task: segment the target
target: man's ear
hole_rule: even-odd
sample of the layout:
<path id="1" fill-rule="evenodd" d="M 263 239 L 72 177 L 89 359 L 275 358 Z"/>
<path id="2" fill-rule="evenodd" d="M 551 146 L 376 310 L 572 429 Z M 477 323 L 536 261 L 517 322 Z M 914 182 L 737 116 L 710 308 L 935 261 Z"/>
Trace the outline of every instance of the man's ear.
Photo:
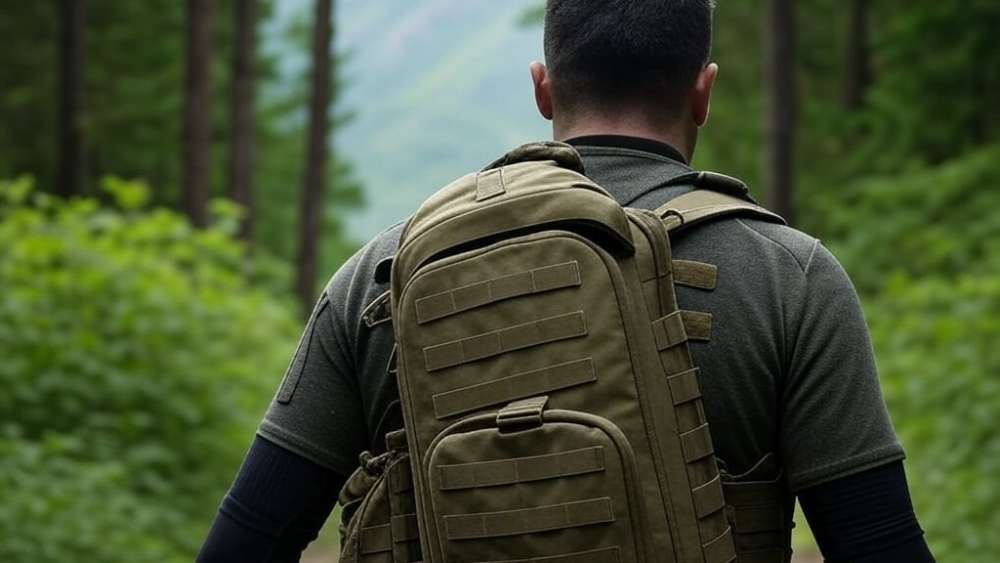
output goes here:
<path id="1" fill-rule="evenodd" d="M 690 99 L 693 119 L 697 127 L 703 127 L 706 123 L 709 117 L 711 96 L 718 73 L 719 69 L 718 65 L 714 63 L 710 63 L 704 67 L 697 77 Z"/>
<path id="2" fill-rule="evenodd" d="M 546 66 L 540 62 L 536 61 L 531 63 L 530 68 L 530 72 L 534 87 L 534 94 L 537 108 L 540 114 L 547 120 L 552 120 L 553 114 L 553 109 L 550 78 Z"/>

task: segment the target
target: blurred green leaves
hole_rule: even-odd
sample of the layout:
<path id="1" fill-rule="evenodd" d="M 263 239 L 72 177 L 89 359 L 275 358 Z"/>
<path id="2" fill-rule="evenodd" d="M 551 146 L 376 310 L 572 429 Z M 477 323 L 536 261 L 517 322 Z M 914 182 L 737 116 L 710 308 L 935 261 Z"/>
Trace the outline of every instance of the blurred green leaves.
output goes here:
<path id="1" fill-rule="evenodd" d="M 1000 196 L 994 188 L 1000 181 L 1000 146 L 988 146 L 935 167 L 918 166 L 912 173 L 866 179 L 847 187 L 834 198 L 817 200 L 817 208 L 825 209 L 829 244 L 844 264 L 861 291 L 871 329 L 885 395 L 899 435 L 908 454 L 907 469 L 916 510 L 938 560 L 989 563 L 1000 550 L 1000 538 L 992 531 L 1000 528 L 1000 516 L 995 509 L 1000 493 L 995 477 L 1000 469 L 1000 441 L 996 434 L 997 414 L 1000 410 L 1000 278 L 1000 217 L 995 212 Z"/>
<path id="2" fill-rule="evenodd" d="M 1000 278 L 995 275 L 958 274 L 917 280 L 901 275 L 894 277 L 885 293 L 869 304 L 868 312 L 886 396 L 901 439 L 908 452 L 907 470 L 915 505 L 936 556 L 940 561 L 991 562 L 1000 550 L 1000 538 L 993 532 L 1000 528 L 1000 516 L 995 507 L 1000 494 L 995 476 L 1000 472 L 1000 441 L 996 433 L 996 415 L 1000 401 L 1000 350 L 996 349 L 1000 326 Z"/>
<path id="3" fill-rule="evenodd" d="M 193 230 L 184 218 L 168 210 L 144 208 L 148 193 L 144 185 L 110 178 L 103 183 L 112 205 L 102 207 L 95 199 L 58 200 L 32 190 L 30 181 L 22 179 L 0 185 L 0 354 L 0 412 L 4 413 L 0 434 L 0 522 L 0 561 L 190 561 L 236 468 L 291 351 L 298 328 L 290 306 L 248 282 L 243 248 L 230 237 L 233 209 L 222 205 L 218 225 L 203 231 Z"/>

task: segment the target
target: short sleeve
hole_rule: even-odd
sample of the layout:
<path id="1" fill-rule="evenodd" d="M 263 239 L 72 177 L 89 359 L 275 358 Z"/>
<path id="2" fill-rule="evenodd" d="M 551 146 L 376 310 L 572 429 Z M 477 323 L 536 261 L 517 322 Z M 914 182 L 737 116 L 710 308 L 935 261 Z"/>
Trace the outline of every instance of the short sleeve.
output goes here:
<path id="1" fill-rule="evenodd" d="M 830 252 L 817 242 L 804 270 L 805 290 L 799 307 L 789 317 L 786 329 L 791 352 L 781 392 L 782 407 L 779 444 L 783 463 L 788 473 L 791 489 L 795 491 L 902 459 L 904 454 L 895 434 L 882 394 L 870 338 L 858 296 L 845 271 Z"/>
<path id="2" fill-rule="evenodd" d="M 357 259 L 352 259 L 339 270 L 318 302 L 308 322 L 284 377 L 258 430 L 259 435 L 342 475 L 348 475 L 357 466 L 357 454 L 365 448 L 367 432 L 349 338 L 348 324 L 343 317 L 347 281 L 351 279 Z"/>

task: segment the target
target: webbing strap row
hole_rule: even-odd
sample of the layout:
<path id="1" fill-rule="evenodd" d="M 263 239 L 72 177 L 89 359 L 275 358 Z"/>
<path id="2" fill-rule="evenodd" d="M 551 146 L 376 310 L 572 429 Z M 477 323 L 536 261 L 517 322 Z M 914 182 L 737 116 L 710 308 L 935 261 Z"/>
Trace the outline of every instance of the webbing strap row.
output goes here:
<path id="1" fill-rule="evenodd" d="M 485 407 L 509 402 L 515 400 L 548 393 L 596 381 L 595 369 L 591 357 L 528 371 L 486 382 L 436 394 L 432 397 L 436 418 L 441 419 L 478 410 Z"/>
<path id="2" fill-rule="evenodd" d="M 711 313 L 692 311 L 679 310 L 653 321 L 652 325 L 657 349 L 661 351 L 683 343 L 689 340 L 706 340 L 710 339 L 713 317 Z"/>
<path id="3" fill-rule="evenodd" d="M 414 513 L 392 517 L 391 526 L 393 542 L 399 543 L 419 539 L 419 528 L 417 515 Z"/>
<path id="4" fill-rule="evenodd" d="M 705 563 L 730 563 L 736 560 L 737 556 L 732 538 L 732 528 L 728 528 L 716 538 L 703 545 L 703 550 L 705 558 Z"/>
<path id="5" fill-rule="evenodd" d="M 780 478 L 766 481 L 736 482 L 724 482 L 723 485 L 726 502 L 734 507 L 733 521 L 735 530 L 737 534 L 786 531 L 787 526 L 784 516 L 784 511 L 781 505 L 783 486 L 783 480 Z"/>
<path id="6" fill-rule="evenodd" d="M 708 422 L 694 429 L 680 435 L 684 458 L 687 463 L 691 463 L 714 454 Z"/>
<path id="7" fill-rule="evenodd" d="M 388 478 L 391 494 L 397 494 L 404 493 L 413 489 L 413 483 L 412 470 L 409 463 L 397 463 L 391 467 L 388 473 Z"/>
<path id="8" fill-rule="evenodd" d="M 611 547 L 557 555 L 534 557 L 530 558 L 496 561 L 484 561 L 476 563 L 621 563 L 620 547 Z"/>
<path id="9" fill-rule="evenodd" d="M 364 528 L 361 531 L 360 553 L 366 555 L 389 552 L 393 550 L 393 543 L 403 543 L 420 539 L 417 521 L 415 513 L 409 515 L 393 517 L 392 523 Z"/>
<path id="10" fill-rule="evenodd" d="M 371 554 L 391 551 L 394 542 L 400 543 L 419 539 L 419 528 L 416 513 L 397 516 L 392 516 L 391 523 L 381 525 L 362 528 L 360 539 L 360 554 Z"/>
<path id="11" fill-rule="evenodd" d="M 382 525 L 362 528 L 360 535 L 360 543 L 359 550 L 361 554 L 371 554 L 390 551 L 392 550 L 392 535 L 391 524 L 386 524 Z"/>
<path id="12" fill-rule="evenodd" d="M 697 517 L 701 519 L 717 512 L 725 507 L 725 501 L 723 495 L 723 491 L 720 485 L 720 478 L 717 474 L 714 479 L 702 485 L 692 489 L 692 493 Z"/>
<path id="13" fill-rule="evenodd" d="M 710 264 L 692 261 L 676 259 L 672 261 L 673 275 L 673 279 L 676 284 L 707 290 L 714 290 L 717 284 L 717 276 L 718 270 L 717 266 Z"/>
<path id="14" fill-rule="evenodd" d="M 712 327 L 713 317 L 712 313 L 682 310 L 680 311 L 684 326 L 690 340 L 701 340 L 706 341 L 710 339 Z"/>
<path id="15" fill-rule="evenodd" d="M 785 530 L 785 524 L 782 517 L 782 513 L 777 506 L 769 506 L 763 505 L 754 507 L 742 507 L 734 509 L 734 525 L 736 532 L 741 534 L 748 533 L 775 532 Z"/>
<path id="16" fill-rule="evenodd" d="M 677 374 L 669 376 L 667 379 L 671 392 L 672 399 L 675 406 L 683 404 L 702 397 L 698 378 L 699 368 L 693 368 Z"/>
<path id="17" fill-rule="evenodd" d="M 504 485 L 544 480 L 603 471 L 605 467 L 603 445 L 556 453 L 499 460 L 440 466 L 438 470 L 441 490 L 456 490 Z"/>
<path id="18" fill-rule="evenodd" d="M 457 515 L 448 515 L 444 517 L 446 535 L 449 540 L 457 540 L 500 537 L 564 529 L 596 524 L 615 522 L 615 517 L 610 497 L 585 500 L 538 507 L 493 512 Z"/>
<path id="19" fill-rule="evenodd" d="M 468 285 L 417 299 L 415 303 L 418 324 L 423 324 L 507 299 L 581 285 L 580 268 L 575 260 L 516 273 Z"/>
<path id="20" fill-rule="evenodd" d="M 423 348 L 427 372 L 431 372 L 499 355 L 504 353 L 552 342 L 587 335 L 587 328 L 583 310 L 520 324 L 506 328 Z"/>

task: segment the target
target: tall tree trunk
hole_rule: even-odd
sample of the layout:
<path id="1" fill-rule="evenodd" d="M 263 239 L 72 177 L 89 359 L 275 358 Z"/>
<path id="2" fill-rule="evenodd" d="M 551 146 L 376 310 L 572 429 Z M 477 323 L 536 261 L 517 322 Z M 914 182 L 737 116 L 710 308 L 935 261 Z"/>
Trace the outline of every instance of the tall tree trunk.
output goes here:
<path id="1" fill-rule="evenodd" d="M 232 120 L 232 133 L 229 178 L 229 191 L 231 199 L 243 207 L 245 214 L 239 229 L 239 237 L 247 243 L 252 243 L 255 210 L 253 177 L 255 154 L 255 116 L 254 109 L 256 70 L 255 66 L 256 46 L 257 0 L 235 0 L 235 19 L 236 41 L 233 61 Z"/>
<path id="2" fill-rule="evenodd" d="M 212 32 L 214 24 L 215 10 L 214 0 L 187 0 L 187 26 L 186 69 L 183 126 L 182 206 L 195 226 L 204 227 L 208 220 L 207 204 L 209 199 L 210 185 L 211 103 L 212 99 L 211 82 Z"/>
<path id="3" fill-rule="evenodd" d="M 59 60 L 58 101 L 58 154 L 56 191 L 60 196 L 68 197 L 80 194 L 83 178 L 83 157 L 81 123 L 81 106 L 83 83 L 84 52 L 86 9 L 85 0 L 62 0 L 60 4 Z"/>
<path id="4" fill-rule="evenodd" d="M 844 102 L 845 107 L 850 110 L 856 110 L 862 107 L 867 89 L 871 82 L 869 31 L 869 5 L 868 0 L 850 0 L 848 30 L 846 41 L 845 81 Z"/>
<path id="5" fill-rule="evenodd" d="M 794 148 L 798 97 L 795 58 L 795 23 L 794 0 L 768 0 L 764 30 L 765 80 L 768 104 L 766 131 L 766 161 L 768 205 L 792 224 L 795 218 L 794 207 Z"/>
<path id="6" fill-rule="evenodd" d="M 315 282 L 317 271 L 318 245 L 321 233 L 321 222 L 326 179 L 327 161 L 330 150 L 328 146 L 331 62 L 330 50 L 333 32 L 332 17 L 333 9 L 332 0 L 316 0 L 312 48 L 311 93 L 310 97 L 306 168 L 301 203 L 300 231 L 296 287 L 301 302 L 306 309 L 315 299 Z"/>

